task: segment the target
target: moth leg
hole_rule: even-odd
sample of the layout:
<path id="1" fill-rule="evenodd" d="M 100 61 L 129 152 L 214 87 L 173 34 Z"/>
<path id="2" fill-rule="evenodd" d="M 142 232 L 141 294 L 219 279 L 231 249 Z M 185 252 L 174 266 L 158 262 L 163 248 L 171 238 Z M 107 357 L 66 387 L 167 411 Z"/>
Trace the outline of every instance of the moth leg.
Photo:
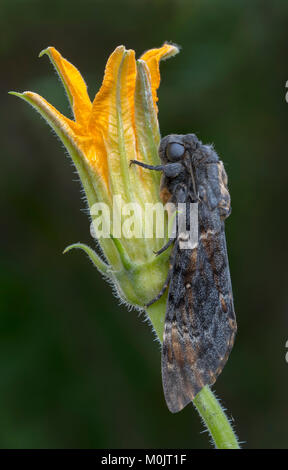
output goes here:
<path id="1" fill-rule="evenodd" d="M 159 300 L 165 292 L 169 284 L 171 277 L 172 273 L 172 269 L 170 267 L 169 270 L 167 277 L 163 286 L 159 293 L 151 300 L 144 306 L 147 307 L 151 306 L 151 305 Z"/>
<path id="2" fill-rule="evenodd" d="M 175 244 L 170 258 L 170 260 L 169 269 L 167 277 L 163 286 L 159 293 L 150 301 L 144 306 L 148 307 L 160 299 L 165 292 L 168 286 L 172 276 L 173 267 L 175 259 L 175 258 L 177 251 L 177 247 L 175 250 Z"/>
<path id="3" fill-rule="evenodd" d="M 157 257 L 159 255 L 168 249 L 173 243 L 175 239 L 174 238 L 170 238 L 166 244 L 159 250 L 158 251 L 154 251 L 154 253 Z"/>
<path id="4" fill-rule="evenodd" d="M 180 174 L 183 170 L 183 165 L 179 163 L 170 163 L 163 165 L 159 165 L 155 166 L 144 163 L 137 160 L 130 160 L 130 162 L 129 167 L 130 165 L 135 164 L 142 167 L 146 169 L 158 171 L 163 171 L 166 176 L 170 178 L 174 178 Z"/>
<path id="5" fill-rule="evenodd" d="M 163 165 L 161 165 L 155 166 L 146 164 L 137 160 L 130 160 L 130 162 L 129 166 L 135 164 L 144 168 L 157 171 L 163 171 Z"/>

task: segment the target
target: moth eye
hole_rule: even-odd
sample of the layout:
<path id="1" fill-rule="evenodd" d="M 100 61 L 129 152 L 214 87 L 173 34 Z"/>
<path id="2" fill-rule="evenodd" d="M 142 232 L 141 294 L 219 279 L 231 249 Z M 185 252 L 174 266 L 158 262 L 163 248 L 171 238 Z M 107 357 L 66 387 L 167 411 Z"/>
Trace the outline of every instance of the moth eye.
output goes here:
<path id="1" fill-rule="evenodd" d="M 184 153 L 185 150 L 184 145 L 177 143 L 170 143 L 168 146 L 166 151 L 167 157 L 170 161 L 175 161 L 179 160 L 183 157 Z"/>

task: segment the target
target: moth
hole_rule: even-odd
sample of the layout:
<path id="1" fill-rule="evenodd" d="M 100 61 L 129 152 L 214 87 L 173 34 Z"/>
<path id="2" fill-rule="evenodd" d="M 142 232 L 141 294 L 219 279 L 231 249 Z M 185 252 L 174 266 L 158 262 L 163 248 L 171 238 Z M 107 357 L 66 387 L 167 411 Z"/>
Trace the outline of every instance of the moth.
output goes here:
<path id="1" fill-rule="evenodd" d="M 159 151 L 161 165 L 153 166 L 135 160 L 131 162 L 150 170 L 162 171 L 161 192 L 163 202 L 171 201 L 176 204 L 180 202 L 186 204 L 198 202 L 198 244 L 193 248 L 184 250 L 180 247 L 183 234 L 178 231 L 157 254 L 161 253 L 173 244 L 170 257 L 170 266 L 167 280 L 159 293 L 148 305 L 158 300 L 168 287 L 168 293 L 162 349 L 162 379 L 165 398 L 170 411 L 174 413 L 183 409 L 205 385 L 213 385 L 222 370 L 232 349 L 237 328 L 234 307 L 225 236 L 225 220 L 231 213 L 230 195 L 227 186 L 227 176 L 222 162 L 211 145 L 204 145 L 194 134 L 180 135 L 171 134 L 161 140 Z"/>

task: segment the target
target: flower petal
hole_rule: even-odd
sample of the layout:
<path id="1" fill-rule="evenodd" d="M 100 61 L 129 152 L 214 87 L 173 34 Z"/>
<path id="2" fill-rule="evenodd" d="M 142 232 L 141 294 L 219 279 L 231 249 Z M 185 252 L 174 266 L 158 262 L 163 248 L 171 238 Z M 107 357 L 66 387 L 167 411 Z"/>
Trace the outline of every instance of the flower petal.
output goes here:
<path id="1" fill-rule="evenodd" d="M 101 160 L 106 158 L 108 163 L 111 189 L 114 194 L 122 194 L 128 201 L 133 199 L 133 183 L 131 184 L 130 178 L 135 173 L 129 172 L 129 161 L 136 158 L 135 120 L 134 105 L 134 97 L 136 77 L 136 68 L 135 53 L 132 49 L 126 51 L 124 46 L 118 46 L 109 58 L 106 67 L 103 82 L 100 90 L 97 94 L 93 103 L 89 130 L 95 136 L 102 136 L 102 146 L 99 140 L 96 152 L 98 152 L 97 159 Z"/>
<path id="2" fill-rule="evenodd" d="M 54 130 L 61 139 L 63 135 L 67 139 L 68 139 L 75 144 L 74 140 L 76 136 L 77 128 L 77 124 L 73 121 L 63 115 L 55 108 L 42 97 L 36 93 L 28 91 L 22 93 L 12 92 L 9 93 L 19 97 L 27 102 L 33 106 L 44 118 Z"/>
<path id="3" fill-rule="evenodd" d="M 88 203 L 91 207 L 98 200 L 106 200 L 107 196 L 106 197 L 107 192 L 103 184 L 100 173 L 92 174 L 91 168 L 88 162 L 86 156 L 83 152 L 87 138 L 79 133 L 79 125 L 73 121 L 65 117 L 43 98 L 39 95 L 29 91 L 23 93 L 11 92 L 9 93 L 24 100 L 34 107 L 48 123 L 56 133 L 67 149 L 76 167 L 87 196 Z"/>
<path id="4" fill-rule="evenodd" d="M 75 119 L 81 126 L 86 127 L 90 114 L 92 108 L 92 104 L 88 95 L 87 87 L 80 73 L 77 68 L 64 58 L 61 55 L 54 47 L 48 47 L 39 54 L 40 58 L 43 54 L 47 54 L 55 68 L 61 79 L 65 88 Z"/>
<path id="5" fill-rule="evenodd" d="M 125 46 L 118 46 L 110 56 L 107 62 L 102 85 L 99 91 L 96 95 L 92 107 L 92 111 L 89 126 L 89 128 L 92 133 L 99 130 L 100 127 L 106 135 L 108 132 L 108 128 L 117 125 L 117 121 L 114 111 L 116 104 L 115 102 L 116 98 L 116 91 L 118 75 L 118 71 L 125 52 Z"/>
<path id="6" fill-rule="evenodd" d="M 151 78 L 151 84 L 153 100 L 156 111 L 157 113 L 157 107 L 156 103 L 158 100 L 157 94 L 157 90 L 160 84 L 160 75 L 159 64 L 161 60 L 166 60 L 166 59 L 175 55 L 179 52 L 179 48 L 177 46 L 170 44 L 166 43 L 160 48 L 158 48 L 149 50 L 142 55 L 140 59 L 146 62 L 148 66 L 150 72 Z"/>
<path id="7" fill-rule="evenodd" d="M 157 114 L 154 105 L 150 81 L 150 75 L 148 67 L 145 61 L 139 59 L 137 62 L 137 73 L 135 93 L 135 122 L 136 126 L 137 142 L 142 142 L 141 146 L 147 147 L 145 154 L 148 154 L 144 160 L 147 164 L 157 165 L 161 162 L 158 153 L 158 149 L 160 141 L 160 135 Z"/>
<path id="8" fill-rule="evenodd" d="M 137 60 L 137 72 L 135 92 L 135 126 L 136 134 L 138 159 L 150 165 L 160 165 L 160 160 L 158 150 L 160 139 L 159 125 L 151 91 L 150 76 L 149 70 L 147 64 L 141 60 Z M 137 167 L 138 171 L 144 186 L 146 187 L 147 201 L 155 201 L 159 200 L 159 192 L 161 173 L 156 171 L 142 171 L 141 167 Z"/>

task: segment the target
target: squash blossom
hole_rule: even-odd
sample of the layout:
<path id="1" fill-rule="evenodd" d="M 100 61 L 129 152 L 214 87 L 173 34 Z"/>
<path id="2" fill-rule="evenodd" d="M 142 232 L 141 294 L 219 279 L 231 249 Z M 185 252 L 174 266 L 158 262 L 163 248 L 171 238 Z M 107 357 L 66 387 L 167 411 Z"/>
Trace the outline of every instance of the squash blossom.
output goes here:
<path id="1" fill-rule="evenodd" d="M 130 160 L 139 160 L 152 165 L 160 164 L 158 153 L 160 137 L 157 115 L 157 92 L 160 82 L 159 62 L 178 53 L 177 46 L 165 44 L 160 48 L 149 50 L 143 54 L 139 60 L 135 60 L 135 52 L 122 46 L 117 47 L 108 59 L 102 85 L 93 102 L 89 98 L 86 85 L 79 71 L 54 48 L 49 47 L 41 52 L 40 56 L 46 54 L 54 66 L 64 86 L 75 120 L 65 117 L 41 96 L 29 91 L 22 93 L 10 92 L 29 103 L 42 115 L 64 144 L 76 167 L 86 195 L 92 222 L 96 225 L 97 243 L 100 255 L 86 245 L 79 243 L 67 247 L 64 253 L 73 248 L 81 248 L 86 252 L 99 271 L 115 285 L 118 294 L 123 301 L 137 308 L 143 308 L 159 292 L 165 281 L 168 270 L 169 250 L 158 256 L 154 252 L 160 249 L 167 240 L 167 215 L 164 214 L 164 234 L 157 238 L 155 231 L 155 216 L 144 211 L 159 204 L 163 207 L 160 196 L 160 172 L 150 172 L 136 165 L 130 166 Z M 162 339 L 165 308 L 165 296 L 146 310 L 160 339 Z M 122 228 L 126 230 L 126 235 L 122 233 Z"/>

